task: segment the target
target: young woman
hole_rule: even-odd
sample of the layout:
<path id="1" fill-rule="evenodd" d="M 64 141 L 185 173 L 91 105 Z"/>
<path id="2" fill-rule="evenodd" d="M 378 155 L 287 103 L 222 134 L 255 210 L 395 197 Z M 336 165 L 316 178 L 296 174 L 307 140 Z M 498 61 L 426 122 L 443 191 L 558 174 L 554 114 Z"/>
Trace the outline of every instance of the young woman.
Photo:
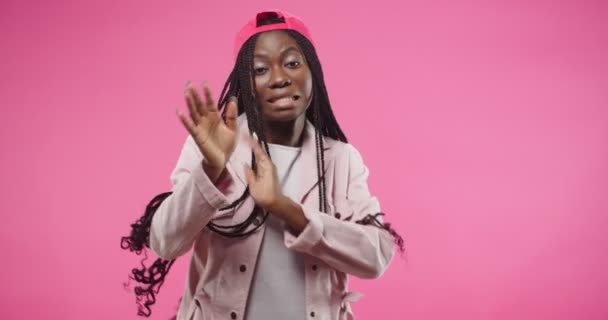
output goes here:
<path id="1" fill-rule="evenodd" d="M 140 253 L 148 246 L 160 257 L 150 266 L 132 270 L 132 278 L 142 284 L 135 288 L 141 315 L 149 315 L 156 294 L 175 259 L 193 249 L 186 285 L 177 315 L 177 319 L 352 319 L 350 303 L 358 300 L 360 294 L 348 291 L 347 274 L 365 278 L 377 278 L 385 271 L 394 255 L 395 242 L 403 252 L 403 240 L 387 223 L 382 223 L 379 203 L 367 189 L 368 171 L 359 153 L 347 140 L 332 112 L 320 65 L 309 31 L 300 19 L 287 13 L 276 10 L 259 13 L 239 31 L 235 43 L 236 63 L 216 105 L 208 88 L 203 86 L 203 98 L 190 83 L 184 91 L 189 114 L 177 114 L 189 134 L 171 177 L 172 191 L 159 195 L 149 204 L 143 217 L 133 225 L 131 235 L 123 238 L 122 247 Z"/>

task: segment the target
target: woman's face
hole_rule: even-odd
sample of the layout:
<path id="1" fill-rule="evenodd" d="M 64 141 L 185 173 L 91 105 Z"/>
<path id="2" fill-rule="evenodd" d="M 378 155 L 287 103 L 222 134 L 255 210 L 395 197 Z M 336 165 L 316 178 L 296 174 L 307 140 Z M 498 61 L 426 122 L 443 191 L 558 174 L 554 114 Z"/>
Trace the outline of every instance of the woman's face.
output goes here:
<path id="1" fill-rule="evenodd" d="M 305 117 L 305 112 L 310 104 L 312 93 L 312 76 L 304 55 L 296 41 L 284 31 L 277 30 L 262 33 L 258 36 L 254 52 L 255 89 L 257 102 L 260 107 L 266 121 L 293 121 L 300 117 Z"/>

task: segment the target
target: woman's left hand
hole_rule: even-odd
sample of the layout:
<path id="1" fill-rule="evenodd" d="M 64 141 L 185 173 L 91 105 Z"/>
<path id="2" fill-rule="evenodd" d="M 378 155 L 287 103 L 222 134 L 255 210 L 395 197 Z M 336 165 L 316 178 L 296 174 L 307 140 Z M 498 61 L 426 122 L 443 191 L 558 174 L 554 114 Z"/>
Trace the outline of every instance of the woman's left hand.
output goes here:
<path id="1" fill-rule="evenodd" d="M 248 165 L 245 165 L 244 171 L 248 182 L 250 193 L 256 204 L 264 209 L 268 209 L 272 207 L 280 200 L 283 195 L 280 191 L 279 186 L 278 178 L 275 165 L 268 156 L 258 141 L 256 141 L 248 135 L 246 135 L 246 139 L 250 145 L 255 155 L 257 168 L 257 176 Z"/>

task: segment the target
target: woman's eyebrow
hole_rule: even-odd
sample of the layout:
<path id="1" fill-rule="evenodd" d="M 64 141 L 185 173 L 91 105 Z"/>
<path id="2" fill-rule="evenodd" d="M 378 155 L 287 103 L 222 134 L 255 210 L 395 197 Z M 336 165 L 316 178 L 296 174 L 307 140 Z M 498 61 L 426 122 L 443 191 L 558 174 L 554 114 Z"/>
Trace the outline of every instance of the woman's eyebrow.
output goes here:
<path id="1" fill-rule="evenodd" d="M 291 46 L 281 50 L 280 54 L 282 57 L 286 55 L 290 52 L 294 51 L 301 54 L 300 50 L 296 47 L 295 46 Z M 264 53 L 254 53 L 254 58 L 268 59 L 268 55 Z"/>
<path id="2" fill-rule="evenodd" d="M 286 55 L 290 52 L 292 51 L 296 51 L 296 53 L 300 53 L 300 51 L 297 47 L 293 46 L 291 46 L 281 51 L 281 56 L 285 56 Z"/>

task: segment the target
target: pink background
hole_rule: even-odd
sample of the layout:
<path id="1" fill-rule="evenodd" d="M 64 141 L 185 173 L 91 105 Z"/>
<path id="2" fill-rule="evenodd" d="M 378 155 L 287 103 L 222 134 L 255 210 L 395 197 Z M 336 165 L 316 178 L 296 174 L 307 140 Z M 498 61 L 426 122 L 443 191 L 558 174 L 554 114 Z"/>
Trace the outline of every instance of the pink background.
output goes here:
<path id="1" fill-rule="evenodd" d="M 139 258 L 119 249 L 119 241 L 153 195 L 169 189 L 169 177 L 186 134 L 173 112 L 183 106 L 182 93 L 184 82 L 208 79 L 216 94 L 232 66 L 232 38 L 237 29 L 258 10 L 278 6 L 299 15 L 308 23 L 316 39 L 334 109 L 351 142 L 360 150 L 371 171 L 370 187 L 408 243 L 408 261 L 398 258 L 378 281 L 352 280 L 352 288 L 367 294 L 354 308 L 359 319 L 608 319 L 608 55 L 608 4 L 604 1 L 363 1 L 212 1 L 1 1 L 0 6 L 0 138 L 2 153 L 0 169 L 2 268 L 0 279 L 0 319 L 137 319 L 134 297 L 121 286 Z M 159 297 L 153 319 L 166 319 L 174 313 L 184 284 L 187 258 L 179 259 Z"/>

